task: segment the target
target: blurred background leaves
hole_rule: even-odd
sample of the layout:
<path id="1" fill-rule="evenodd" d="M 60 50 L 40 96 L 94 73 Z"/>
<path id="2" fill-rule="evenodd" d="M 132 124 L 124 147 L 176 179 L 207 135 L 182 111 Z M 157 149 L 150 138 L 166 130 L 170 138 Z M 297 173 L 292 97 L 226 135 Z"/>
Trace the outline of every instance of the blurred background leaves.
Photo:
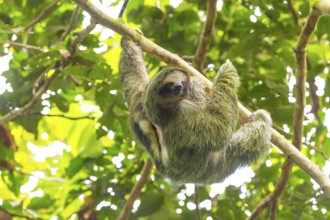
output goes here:
<path id="1" fill-rule="evenodd" d="M 0 148 L 0 215 L 16 219 L 114 219 L 119 213 L 138 178 L 147 155 L 133 138 L 127 124 L 128 113 L 122 94 L 118 74 L 118 63 L 120 55 L 120 36 L 98 25 L 82 42 L 73 60 L 53 82 L 38 104 L 28 112 L 5 125 L 14 141 L 7 145 L 2 141 Z M 286 1 L 273 1 L 247 0 L 235 1 L 227 0 L 218 2 L 218 14 L 210 48 L 205 61 L 206 75 L 213 77 L 215 70 L 229 58 L 237 68 L 241 79 L 239 94 L 241 102 L 252 110 L 262 108 L 269 111 L 276 125 L 289 140 L 291 136 L 294 104 L 294 82 L 295 62 L 293 48 L 311 7 L 306 0 L 295 0 L 293 5 L 299 15 L 298 25 L 294 20 Z M 48 67 L 62 60 L 61 50 L 71 51 L 70 45 L 77 33 L 89 23 L 89 16 L 81 10 L 76 11 L 76 5 L 68 0 L 59 1 L 31 28 L 25 29 L 53 1 L 47 0 L 34 1 L 30 0 L 0 0 L 0 54 L 1 76 L 0 116 L 21 107 L 32 99 L 32 89 L 41 73 Z M 201 0 L 173 1 L 140 0 L 130 2 L 122 19 L 132 27 L 141 29 L 146 37 L 179 56 L 192 57 L 196 50 L 205 20 L 206 2 Z M 330 156 L 329 129 L 329 112 L 330 17 L 323 16 L 319 21 L 316 32 L 312 35 L 308 49 L 308 79 L 316 88 L 308 87 L 303 153 L 319 166 L 324 167 Z M 273 190 L 285 158 L 277 149 L 272 149 L 268 158 L 251 167 L 256 172 L 251 181 L 237 186 L 228 186 L 224 192 L 211 195 L 212 187 L 202 187 L 199 191 L 202 219 L 245 219 L 258 202 Z M 195 217 L 194 196 L 189 186 L 173 184 L 153 171 L 150 181 L 145 185 L 140 199 L 134 206 L 134 212 L 130 219 L 191 219 Z M 322 195 L 306 173 L 295 167 L 289 184 L 279 205 L 278 219 L 329 219 L 329 201 Z M 145 60 L 147 69 L 152 76 L 164 64 L 146 54 Z M 116 17 L 123 1 L 102 1 L 110 16 Z M 260 219 L 266 219 L 269 213 L 265 212 Z M 34 49 L 25 46 L 30 44 Z"/>

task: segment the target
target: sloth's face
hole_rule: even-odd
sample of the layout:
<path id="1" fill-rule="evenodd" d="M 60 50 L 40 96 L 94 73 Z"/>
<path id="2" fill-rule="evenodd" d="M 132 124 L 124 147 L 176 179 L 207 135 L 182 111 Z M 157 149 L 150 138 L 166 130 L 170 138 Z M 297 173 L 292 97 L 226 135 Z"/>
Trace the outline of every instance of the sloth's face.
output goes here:
<path id="1" fill-rule="evenodd" d="M 170 107 L 176 104 L 182 100 L 188 95 L 189 89 L 189 78 L 187 74 L 177 70 L 174 70 L 167 74 L 164 79 L 160 82 L 155 91 L 157 94 L 156 98 L 156 102 L 160 105 L 164 107 Z"/>

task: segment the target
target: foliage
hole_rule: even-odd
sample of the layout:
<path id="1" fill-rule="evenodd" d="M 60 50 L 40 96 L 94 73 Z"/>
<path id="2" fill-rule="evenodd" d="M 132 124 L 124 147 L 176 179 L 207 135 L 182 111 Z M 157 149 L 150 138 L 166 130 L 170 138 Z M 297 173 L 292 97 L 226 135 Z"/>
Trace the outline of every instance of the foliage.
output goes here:
<path id="1" fill-rule="evenodd" d="M 84 219 L 83 214 L 90 210 L 90 220 L 95 215 L 99 219 L 113 219 L 118 216 L 139 176 L 147 155 L 132 136 L 127 123 L 128 112 L 123 98 L 118 75 L 118 63 L 120 55 L 120 36 L 98 26 L 80 42 L 79 49 L 71 63 L 65 67 L 36 105 L 29 111 L 11 121 L 7 124 L 18 148 L 13 154 L 6 146 L 0 144 L 0 210 L 11 213 L 15 217 L 46 219 Z M 287 132 L 286 137 L 291 138 L 294 103 L 294 83 L 295 62 L 293 50 L 310 9 L 309 2 L 301 0 L 295 1 L 293 5 L 299 15 L 299 25 L 295 23 L 286 1 L 226 1 L 218 12 L 211 44 L 205 63 L 212 64 L 217 68 L 229 58 L 237 68 L 241 79 L 239 96 L 242 103 L 254 110 L 262 108 L 270 112 L 275 124 Z M 43 73 L 48 67 L 61 61 L 64 51 L 70 51 L 73 39 L 89 19 L 71 0 L 60 1 L 52 8 L 30 29 L 25 28 L 53 1 L 41 0 L 36 5 L 34 0 L 0 0 L 0 41 L 3 45 L 0 49 L 1 69 L 6 67 L 5 57 L 10 57 L 9 68 L 1 74 L 7 82 L 0 91 L 4 90 L 0 97 L 0 116 L 23 106 L 31 100 L 33 88 L 41 86 L 37 83 L 40 76 L 47 78 L 52 72 L 48 71 L 45 77 Z M 141 29 L 146 37 L 172 52 L 188 58 L 194 55 L 203 28 L 207 1 L 188 0 L 175 7 L 167 0 L 161 1 L 152 0 L 146 1 L 130 1 L 123 18 L 130 26 Z M 329 142 L 329 115 L 330 79 L 329 75 L 330 53 L 330 17 L 323 16 L 320 20 L 308 46 L 308 90 L 303 153 L 322 168 L 330 154 Z M 273 148 L 268 157 L 252 167 L 256 174 L 251 182 L 235 187 L 227 187 L 223 193 L 210 197 L 211 187 L 199 187 L 199 198 L 201 205 L 201 214 L 204 220 L 209 216 L 215 219 L 244 219 L 267 194 L 274 190 L 285 156 Z M 172 184 L 153 170 L 151 178 L 145 186 L 139 199 L 140 204 L 130 219 L 191 219 L 195 217 L 194 194 L 189 193 L 190 186 Z M 279 205 L 278 219 L 330 219 L 330 202 L 315 186 L 308 175 L 295 166 L 291 178 Z M 146 66 L 151 75 L 158 71 L 164 64 L 146 54 Z M 118 9 L 110 11 L 115 18 L 122 1 L 114 1 L 108 7 Z M 15 170 L 9 170 L 3 161 L 14 161 Z M 211 78 L 214 74 L 214 69 L 209 65 L 205 75 Z M 269 211 L 262 214 L 262 220 L 268 217 Z M 38 47 L 31 49 L 27 45 Z M 313 89 L 315 81 L 317 90 Z"/>

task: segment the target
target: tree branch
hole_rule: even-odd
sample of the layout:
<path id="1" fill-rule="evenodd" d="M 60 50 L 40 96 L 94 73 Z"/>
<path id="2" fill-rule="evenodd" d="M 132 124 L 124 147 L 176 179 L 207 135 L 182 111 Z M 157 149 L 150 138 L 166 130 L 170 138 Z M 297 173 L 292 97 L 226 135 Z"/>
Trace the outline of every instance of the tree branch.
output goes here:
<path id="1" fill-rule="evenodd" d="M 207 7 L 207 16 L 203 32 L 201 36 L 197 50 L 194 57 L 194 60 L 196 68 L 202 73 L 203 73 L 205 56 L 209 48 L 209 47 L 211 40 L 211 34 L 216 20 L 217 14 L 216 6 L 217 4 L 217 0 L 208 0 Z"/>
<path id="2" fill-rule="evenodd" d="M 316 24 L 320 16 L 321 15 L 317 9 L 312 9 L 312 10 L 302 31 L 299 38 L 296 46 L 294 49 L 296 60 L 296 99 L 294 119 L 293 141 L 293 145 L 300 150 L 301 146 L 301 143 L 304 129 L 303 125 L 304 113 L 304 109 L 306 105 L 306 90 L 305 85 L 307 73 L 306 47 L 311 34 L 315 30 Z"/>
<path id="3" fill-rule="evenodd" d="M 26 49 L 35 50 L 41 52 L 46 52 L 41 48 L 36 46 L 24 44 L 12 41 L 7 41 L 3 42 L 0 42 L 0 44 L 10 44 L 8 45 L 18 46 Z"/>
<path id="4" fill-rule="evenodd" d="M 133 205 L 135 201 L 139 196 L 144 185 L 147 181 L 149 176 L 152 169 L 152 163 L 150 159 L 148 159 L 145 163 L 141 173 L 141 177 L 136 184 L 135 184 L 130 193 L 130 197 L 129 197 L 119 215 L 116 220 L 124 220 L 128 219 L 128 218 L 131 213 Z"/>
<path id="5" fill-rule="evenodd" d="M 80 120 L 85 119 L 94 120 L 95 118 L 96 117 L 87 116 L 73 117 L 67 116 L 63 114 L 43 114 L 39 112 L 30 112 L 23 115 L 24 116 L 34 116 L 51 117 L 57 117 L 64 118 L 70 120 Z"/>
<path id="6" fill-rule="evenodd" d="M 46 92 L 50 85 L 53 81 L 61 72 L 59 68 L 56 68 L 54 73 L 47 79 L 43 85 L 43 86 L 40 87 L 38 91 L 34 93 L 31 100 L 25 105 L 21 108 L 18 108 L 13 110 L 6 114 L 1 118 L 0 119 L 0 125 L 2 125 L 10 121 L 20 115 L 22 115 L 30 109 L 34 107 L 37 103 L 41 97 L 44 92 Z M 47 70 L 49 69 L 53 69 L 51 68 L 47 68 Z M 41 73 L 44 74 L 44 73 L 45 72 Z"/>
<path id="7" fill-rule="evenodd" d="M 125 0 L 121 9 L 119 13 L 118 18 L 122 18 L 123 15 L 126 9 L 127 5 L 129 1 L 130 0 Z"/>
<path id="8" fill-rule="evenodd" d="M 76 7 L 73 12 L 71 16 L 69 24 L 66 29 L 64 33 L 61 36 L 56 42 L 52 44 L 52 47 L 55 47 L 56 46 L 66 38 L 69 34 L 75 27 L 76 21 L 77 21 L 77 17 L 81 9 L 78 7 Z"/>
<path id="9" fill-rule="evenodd" d="M 325 154 L 322 150 L 317 147 L 313 146 L 312 145 L 308 143 L 304 143 L 304 145 L 314 150 L 315 152 L 320 154 L 324 159 L 325 160 L 330 161 L 330 157 L 327 156 L 327 154 Z"/>
<path id="10" fill-rule="evenodd" d="M 304 27 L 300 35 L 298 40 L 297 45 L 294 49 L 295 54 L 296 58 L 296 100 L 294 117 L 293 130 L 293 145 L 299 150 L 301 149 L 303 133 L 304 133 L 303 121 L 304 119 L 304 111 L 306 103 L 306 90 L 305 85 L 307 72 L 306 51 L 307 44 L 311 34 L 314 30 L 320 14 L 317 9 L 313 9 L 310 14 Z M 282 166 L 282 173 L 280 178 L 277 183 L 274 191 L 265 199 L 260 202 L 260 203 L 252 213 L 249 219 L 255 219 L 263 212 L 261 211 L 267 207 L 266 203 L 273 206 L 271 210 L 271 218 L 275 219 L 277 209 L 277 205 L 288 183 L 289 179 L 291 175 L 293 164 L 290 160 L 290 154 L 287 159 Z"/>
<path id="11" fill-rule="evenodd" d="M 290 11 L 290 12 L 292 15 L 294 22 L 297 27 L 299 20 L 299 19 L 298 15 L 293 5 L 291 0 L 287 0 L 288 7 Z"/>
<path id="12" fill-rule="evenodd" d="M 200 201 L 199 194 L 200 196 L 199 187 L 199 186 L 195 184 L 194 187 L 194 200 L 196 207 L 195 220 L 201 220 L 202 218 L 201 219 L 200 204 L 199 205 Z"/>
<path id="13" fill-rule="evenodd" d="M 158 59 L 172 66 L 176 66 L 185 69 L 189 73 L 200 78 L 200 82 L 205 86 L 206 90 L 208 90 L 212 87 L 212 83 L 207 79 L 203 75 L 182 59 L 178 56 L 168 51 L 154 43 L 144 37 L 134 29 L 131 28 L 123 22 L 121 20 L 115 19 L 107 15 L 97 8 L 88 0 L 74 0 L 77 4 L 90 14 L 96 21 L 98 23 L 120 34 L 131 38 L 137 42 L 141 46 L 144 51 Z"/>
<path id="14" fill-rule="evenodd" d="M 91 20 L 91 24 L 84 29 L 78 33 L 75 39 L 73 39 L 71 47 L 70 55 L 69 57 L 63 56 L 62 60 L 51 66 L 46 69 L 40 76 L 37 81 L 39 82 L 39 78 L 42 78 L 49 70 L 54 69 L 54 73 L 48 78 L 47 78 L 42 86 L 36 91 L 35 85 L 32 90 L 32 99 L 27 104 L 20 108 L 17 108 L 4 115 L 0 120 L 0 125 L 4 125 L 6 123 L 10 121 L 18 116 L 22 115 L 29 110 L 35 106 L 41 97 L 44 92 L 46 92 L 53 81 L 62 71 L 62 69 L 69 65 L 76 52 L 78 43 L 80 43 L 85 36 L 92 30 L 93 30 L 96 24 L 92 21 Z"/>
<path id="15" fill-rule="evenodd" d="M 320 120 L 318 114 L 320 107 L 320 102 L 318 97 L 316 93 L 318 88 L 317 87 L 315 83 L 315 77 L 314 77 L 308 81 L 310 93 L 312 109 L 311 108 L 311 112 L 318 121 Z"/>
<path id="16" fill-rule="evenodd" d="M 77 4 L 85 10 L 100 24 L 111 29 L 120 34 L 133 39 L 139 44 L 144 51 L 158 59 L 159 59 L 171 65 L 180 67 L 186 70 L 190 74 L 199 78 L 200 82 L 204 85 L 206 90 L 209 91 L 213 84 L 209 80 L 178 56 L 171 53 L 152 42 L 121 21 L 111 18 L 97 8 L 88 0 L 74 0 Z M 295 163 L 313 178 L 317 182 L 328 197 L 330 197 L 330 181 L 323 171 L 290 143 L 283 136 L 273 129 L 272 132 L 272 143 L 287 155 L 289 159 Z M 239 102 L 239 110 L 240 120 L 247 119 L 251 112 Z"/>

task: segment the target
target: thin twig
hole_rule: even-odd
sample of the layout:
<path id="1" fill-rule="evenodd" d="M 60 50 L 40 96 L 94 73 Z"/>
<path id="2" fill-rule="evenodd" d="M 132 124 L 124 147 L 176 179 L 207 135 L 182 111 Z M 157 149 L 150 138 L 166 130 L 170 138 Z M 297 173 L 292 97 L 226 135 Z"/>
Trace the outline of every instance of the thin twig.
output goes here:
<path id="1" fill-rule="evenodd" d="M 24 44 L 12 41 L 7 41 L 3 42 L 0 42 L 0 44 L 7 44 L 15 46 L 18 46 L 26 49 L 39 51 L 40 52 L 46 52 L 41 48 L 36 46 Z"/>
<path id="2" fill-rule="evenodd" d="M 78 7 L 77 6 L 74 10 L 70 19 L 69 25 L 67 27 L 65 31 L 61 36 L 56 42 L 52 44 L 53 47 L 56 46 L 66 38 L 69 34 L 75 27 L 75 24 L 77 20 L 77 17 L 80 11 L 80 8 Z"/>
<path id="3" fill-rule="evenodd" d="M 307 147 L 312 149 L 316 151 L 315 152 L 321 155 L 325 160 L 329 160 L 330 162 L 330 158 L 320 149 L 314 146 L 313 146 L 309 143 L 305 141 L 304 143 L 303 141 L 303 145 L 307 146 Z M 292 139 L 293 134 L 292 133 L 288 133 L 283 130 L 285 129 L 283 129 L 279 126 L 275 124 L 273 124 L 273 128 L 274 128 L 284 136 L 288 137 L 286 138 Z"/>
<path id="4" fill-rule="evenodd" d="M 292 171 L 293 164 L 290 160 L 286 159 L 281 168 L 282 172 L 280 177 L 277 183 L 276 182 L 276 187 L 273 193 L 270 194 L 272 194 L 271 209 L 270 215 L 272 219 L 275 219 L 276 217 L 277 212 L 277 208 L 279 201 L 285 190 L 291 175 Z"/>
<path id="5" fill-rule="evenodd" d="M 18 173 L 26 176 L 38 178 L 40 180 L 50 181 L 60 183 L 64 183 L 65 181 L 65 179 L 59 177 L 55 177 L 47 176 L 40 177 L 32 173 L 27 173 L 22 171 L 22 170 L 17 169 L 13 170 Z"/>
<path id="6" fill-rule="evenodd" d="M 32 95 L 35 95 L 37 91 L 37 88 L 41 86 L 42 82 L 44 79 L 44 78 L 49 71 L 55 67 L 52 66 L 50 66 L 46 68 L 39 76 L 34 83 L 32 89 Z"/>
<path id="7" fill-rule="evenodd" d="M 318 121 L 320 120 L 319 115 L 318 117 L 318 112 L 320 108 L 320 103 L 319 98 L 316 93 L 317 93 L 317 87 L 315 83 L 315 77 L 314 77 L 308 81 L 310 93 L 312 108 L 311 107 L 311 112 Z"/>
<path id="8" fill-rule="evenodd" d="M 64 118 L 70 120 L 80 120 L 85 119 L 94 120 L 95 118 L 96 117 L 87 116 L 73 117 L 67 116 L 63 114 L 43 114 L 39 112 L 28 112 L 21 116 L 34 116 L 51 117 L 57 117 Z"/>
<path id="9" fill-rule="evenodd" d="M 208 0 L 207 7 L 207 16 L 203 32 L 200 38 L 199 44 L 196 52 L 194 58 L 196 69 L 203 73 L 205 56 L 209 48 L 211 40 L 211 36 L 214 25 L 216 20 L 217 14 L 216 6 L 217 4 L 217 0 Z"/>
<path id="10" fill-rule="evenodd" d="M 149 159 L 146 161 L 141 173 L 141 176 L 137 183 L 135 184 L 130 193 L 130 197 L 129 197 L 119 215 L 116 220 L 124 220 L 128 219 L 128 218 L 131 213 L 133 205 L 135 201 L 139 196 L 144 185 L 147 181 L 149 176 L 152 169 L 152 163 L 150 159 Z"/>
<path id="11" fill-rule="evenodd" d="M 252 213 L 248 218 L 248 220 L 252 220 L 257 219 L 262 213 L 265 208 L 272 206 L 272 209 L 271 216 L 275 217 L 274 209 L 277 205 L 277 198 L 280 198 L 284 190 L 288 180 L 291 174 L 291 169 L 287 168 L 293 164 L 286 160 L 282 166 L 282 170 L 287 170 L 287 172 L 282 172 L 282 174 L 280 178 L 277 183 L 275 190 L 270 194 L 268 195 L 258 203 Z"/>
<path id="12" fill-rule="evenodd" d="M 90 21 L 90 23 L 86 28 L 82 30 L 78 33 L 77 33 L 75 38 L 73 39 L 71 48 L 72 52 L 70 53 L 75 53 L 77 51 L 78 45 L 85 37 L 88 34 L 94 29 L 96 25 L 96 21 L 92 18 Z"/>
<path id="13" fill-rule="evenodd" d="M 0 119 L 0 124 L 2 125 L 12 120 L 18 116 L 23 114 L 35 106 L 41 97 L 44 92 L 46 92 L 50 85 L 53 81 L 61 72 L 59 69 L 55 69 L 55 72 L 48 78 L 40 89 L 36 92 L 34 94 L 29 102 L 21 108 L 15 109 L 6 114 L 1 118 Z"/>
<path id="14" fill-rule="evenodd" d="M 60 40 L 62 40 L 72 31 L 75 26 L 75 23 L 77 19 L 78 15 L 81 10 L 79 7 L 76 7 L 73 12 L 71 17 L 70 20 L 69 24 L 64 33 L 61 37 Z"/>
<path id="15" fill-rule="evenodd" d="M 194 200 L 196 207 L 196 215 L 195 213 L 196 218 L 194 219 L 199 220 L 203 219 L 201 217 L 201 216 L 199 204 L 199 186 L 197 185 L 195 185 L 194 192 Z"/>
<path id="16" fill-rule="evenodd" d="M 125 0 L 122 7 L 118 16 L 118 18 L 122 18 L 123 15 L 126 9 L 127 5 L 129 1 L 130 0 Z"/>
<path id="17" fill-rule="evenodd" d="M 49 14 L 51 11 L 52 10 L 57 6 L 57 3 L 61 0 L 54 0 L 53 2 L 48 5 L 40 12 L 38 16 L 34 19 L 26 26 L 24 30 L 27 31 L 29 31 L 35 24 L 39 22 L 45 18 L 45 16 L 49 15 Z"/>
<path id="18" fill-rule="evenodd" d="M 299 22 L 299 18 L 297 13 L 293 5 L 291 0 L 287 0 L 288 7 L 290 11 L 290 12 L 292 15 L 295 25 L 297 26 Z"/>
<path id="19" fill-rule="evenodd" d="M 271 208 L 271 210 L 269 220 L 276 220 L 276 216 L 278 203 L 274 202 L 273 201 Z"/>
<path id="20" fill-rule="evenodd" d="M 72 41 L 70 56 L 68 57 L 64 57 L 63 56 L 62 61 L 55 63 L 57 64 L 52 65 L 48 68 L 46 69 L 54 69 L 54 73 L 48 78 L 47 78 L 42 86 L 37 90 L 34 87 L 32 93 L 33 93 L 32 98 L 27 104 L 20 108 L 17 108 L 11 111 L 6 114 L 1 118 L 0 119 L 0 125 L 2 125 L 10 121 L 18 116 L 25 114 L 26 112 L 34 107 L 40 99 L 43 93 L 46 92 L 53 81 L 62 71 L 62 69 L 69 65 L 76 52 L 78 46 L 77 46 L 88 33 L 95 28 L 95 22 L 91 22 L 91 24 L 77 34 L 76 38 Z M 43 72 L 41 75 L 44 76 Z"/>
<path id="21" fill-rule="evenodd" d="M 88 0 L 74 0 L 77 4 L 85 10 L 100 24 L 115 31 L 120 34 L 133 39 L 139 44 L 144 51 L 158 59 L 170 65 L 180 67 L 186 70 L 190 74 L 197 78 L 205 87 L 206 91 L 209 91 L 213 85 L 209 80 L 178 56 L 164 49 L 147 39 L 124 23 L 110 17 L 98 9 Z M 287 140 L 283 136 L 273 129 L 272 132 L 272 143 L 285 153 L 289 159 L 296 163 L 300 167 L 318 183 L 326 195 L 330 198 L 330 181 L 323 171 L 298 150 Z M 246 107 L 239 103 L 239 111 L 240 121 L 245 120 L 252 114 Z"/>
<path id="22" fill-rule="evenodd" d="M 320 149 L 314 146 L 313 146 L 309 143 L 304 143 L 304 145 L 305 145 L 309 148 L 310 148 L 321 155 L 324 159 L 330 162 L 330 157 L 327 156 L 329 155 L 327 155 Z"/>

